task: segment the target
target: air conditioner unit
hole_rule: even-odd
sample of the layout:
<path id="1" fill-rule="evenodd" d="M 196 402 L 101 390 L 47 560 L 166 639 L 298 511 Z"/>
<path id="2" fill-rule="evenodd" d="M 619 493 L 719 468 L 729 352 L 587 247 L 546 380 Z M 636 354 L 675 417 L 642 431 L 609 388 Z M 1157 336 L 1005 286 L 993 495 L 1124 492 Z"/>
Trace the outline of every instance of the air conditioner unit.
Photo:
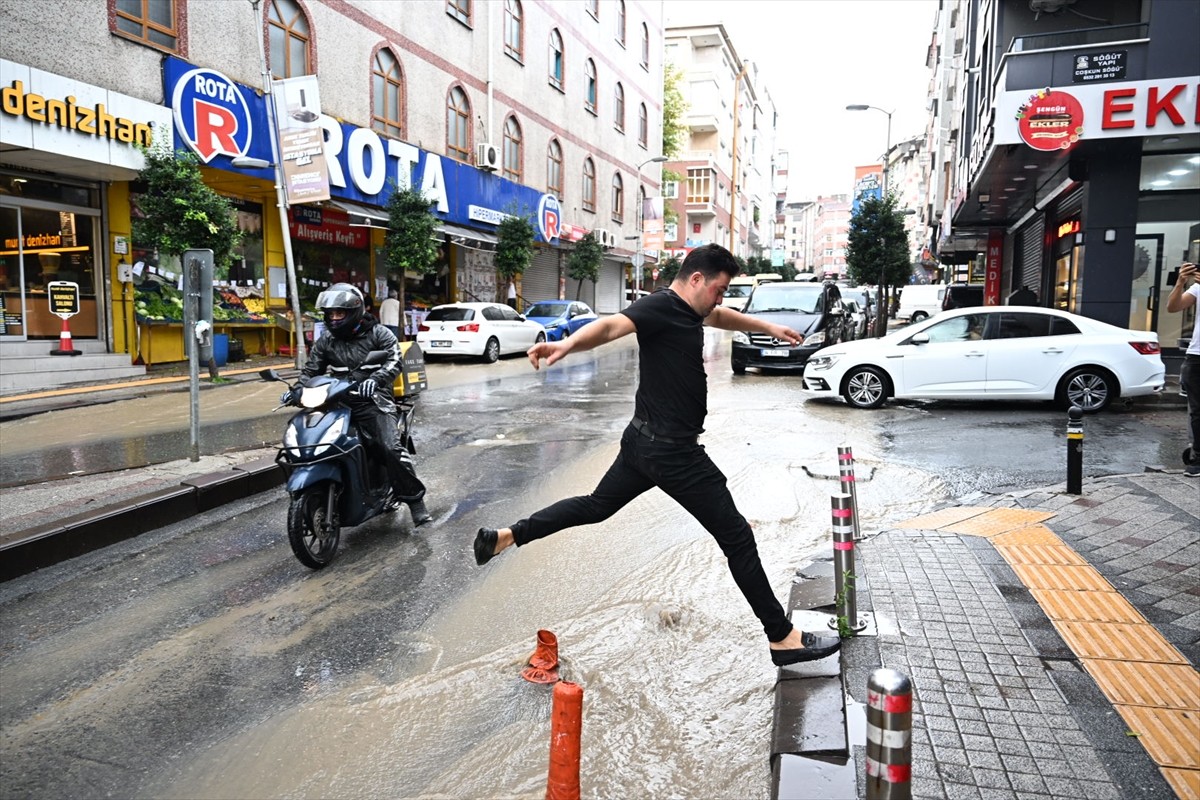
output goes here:
<path id="1" fill-rule="evenodd" d="M 487 171 L 496 171 L 499 167 L 499 153 L 498 149 L 495 145 L 488 143 L 479 143 L 476 149 L 476 166 Z"/>
<path id="2" fill-rule="evenodd" d="M 615 236 L 609 229 L 594 229 L 593 231 L 596 241 L 603 247 L 610 248 L 616 246 Z"/>
<path id="3" fill-rule="evenodd" d="M 662 185 L 662 190 L 661 195 L 663 199 L 677 199 L 678 195 L 679 181 L 665 181 Z"/>

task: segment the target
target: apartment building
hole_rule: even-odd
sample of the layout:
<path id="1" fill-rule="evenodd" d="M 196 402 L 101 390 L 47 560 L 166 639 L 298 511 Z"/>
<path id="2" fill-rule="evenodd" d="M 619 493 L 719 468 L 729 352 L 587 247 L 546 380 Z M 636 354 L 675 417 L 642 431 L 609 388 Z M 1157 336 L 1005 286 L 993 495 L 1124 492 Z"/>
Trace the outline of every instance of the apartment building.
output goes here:
<path id="1" fill-rule="evenodd" d="M 818 197 L 812 207 L 812 233 L 808 248 L 810 270 L 817 278 L 842 279 L 846 278 L 846 249 L 848 245 L 849 224 L 852 213 L 852 198 L 844 193 Z"/>

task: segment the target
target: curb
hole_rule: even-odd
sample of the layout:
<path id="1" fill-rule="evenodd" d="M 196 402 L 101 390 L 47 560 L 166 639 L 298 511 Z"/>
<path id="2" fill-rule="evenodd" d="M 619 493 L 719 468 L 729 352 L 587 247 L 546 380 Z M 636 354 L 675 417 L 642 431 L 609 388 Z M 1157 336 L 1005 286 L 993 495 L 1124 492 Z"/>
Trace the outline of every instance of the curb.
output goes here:
<path id="1" fill-rule="evenodd" d="M 233 467 L 227 472 L 207 473 L 184 480 L 178 486 L 162 489 L 124 501 L 0 537 L 0 582 L 5 581 L 136 536 L 282 485 L 285 480 L 284 470 L 270 456 Z"/>

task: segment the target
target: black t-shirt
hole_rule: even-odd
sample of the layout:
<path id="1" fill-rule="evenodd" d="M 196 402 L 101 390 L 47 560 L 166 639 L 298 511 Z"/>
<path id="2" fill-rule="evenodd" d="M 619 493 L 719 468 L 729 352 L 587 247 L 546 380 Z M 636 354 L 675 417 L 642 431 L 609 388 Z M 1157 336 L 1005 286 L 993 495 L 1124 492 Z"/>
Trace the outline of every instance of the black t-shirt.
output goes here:
<path id="1" fill-rule="evenodd" d="M 635 416 L 646 421 L 653 432 L 662 436 L 684 438 L 701 434 L 707 411 L 707 385 L 703 362 L 703 319 L 686 302 L 670 289 L 663 288 L 637 301 L 622 311 L 636 326 L 640 351 L 639 382 L 635 398 Z"/>

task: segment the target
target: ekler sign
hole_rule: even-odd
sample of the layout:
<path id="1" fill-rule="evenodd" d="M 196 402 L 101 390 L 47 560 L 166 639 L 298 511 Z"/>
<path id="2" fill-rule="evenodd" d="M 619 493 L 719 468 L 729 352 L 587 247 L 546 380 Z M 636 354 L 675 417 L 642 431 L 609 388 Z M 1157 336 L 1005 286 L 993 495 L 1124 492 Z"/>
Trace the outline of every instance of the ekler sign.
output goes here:
<path id="1" fill-rule="evenodd" d="M 404 142 L 383 138 L 370 129 L 342 123 L 322 113 L 319 123 L 324 132 L 324 149 L 329 172 L 330 193 L 332 197 L 384 207 L 394 190 L 414 183 L 433 201 L 435 214 L 446 221 L 471 225 L 471 206 L 506 211 L 516 207 L 522 214 L 537 215 L 535 227 L 542 241 L 555 241 L 558 231 L 557 219 L 547 226 L 544 216 L 555 217 L 556 207 L 548 214 L 546 196 L 532 189 Z M 175 147 L 193 150 L 208 166 L 274 181 L 273 170 L 234 168 L 229 161 L 240 156 L 272 161 L 266 105 L 260 94 L 212 69 L 200 68 L 170 56 L 164 63 L 165 96 L 171 99 L 175 124 Z"/>

